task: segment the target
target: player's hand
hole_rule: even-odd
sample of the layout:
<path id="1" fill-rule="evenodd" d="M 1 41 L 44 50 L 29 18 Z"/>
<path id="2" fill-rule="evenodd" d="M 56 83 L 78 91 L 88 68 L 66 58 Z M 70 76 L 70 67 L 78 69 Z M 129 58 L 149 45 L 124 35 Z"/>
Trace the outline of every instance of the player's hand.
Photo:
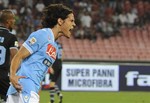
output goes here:
<path id="1" fill-rule="evenodd" d="M 24 76 L 20 76 L 12 75 L 14 76 L 10 76 L 10 81 L 14 87 L 18 92 L 21 92 L 22 90 L 22 86 L 18 83 L 19 79 L 24 78 L 26 77 Z"/>
<path id="2" fill-rule="evenodd" d="M 49 73 L 54 74 L 54 72 L 53 68 L 49 68 Z"/>

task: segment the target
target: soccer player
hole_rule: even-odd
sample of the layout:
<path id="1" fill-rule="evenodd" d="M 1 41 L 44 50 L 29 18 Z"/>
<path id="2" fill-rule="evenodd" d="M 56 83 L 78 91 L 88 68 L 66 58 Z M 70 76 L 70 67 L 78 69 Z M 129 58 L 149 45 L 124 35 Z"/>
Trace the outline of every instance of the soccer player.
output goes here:
<path id="1" fill-rule="evenodd" d="M 11 60 L 17 52 L 18 50 L 18 42 L 16 36 L 10 33 L 12 32 L 9 32 L 13 29 L 15 22 L 15 17 L 14 13 L 10 10 L 9 9 L 5 9 L 0 12 L 0 99 L 2 99 L 0 103 L 4 102 L 5 100 L 6 102 L 6 97 L 7 91 L 9 87 L 10 83 L 9 78 L 9 72 L 10 64 Z"/>
<path id="2" fill-rule="evenodd" d="M 9 88 L 7 93 L 8 97 L 6 103 L 39 103 L 39 97 L 38 93 L 41 87 L 41 83 L 44 77 L 47 72 L 48 68 L 50 68 L 56 59 L 56 49 L 55 40 L 61 36 L 64 36 L 69 38 L 71 36 L 71 32 L 75 25 L 75 20 L 73 12 L 71 9 L 62 4 L 52 4 L 43 9 L 43 16 L 42 20 L 43 28 L 31 33 L 27 40 L 25 41 L 17 53 L 14 57 L 11 63 L 10 72 L 10 78 L 11 84 Z"/>
<path id="3" fill-rule="evenodd" d="M 61 73 L 62 67 L 62 53 L 63 53 L 62 49 L 62 45 L 57 41 L 55 42 L 57 46 L 57 51 L 58 49 L 56 59 L 53 65 L 52 66 L 52 67 L 54 71 L 54 73 L 50 73 L 50 81 L 51 79 L 50 84 L 50 102 L 53 103 L 54 103 L 54 98 L 56 92 L 57 94 L 58 95 L 60 100 L 59 103 L 62 103 L 62 99 L 63 97 L 57 85 L 56 84 L 57 81 Z"/>

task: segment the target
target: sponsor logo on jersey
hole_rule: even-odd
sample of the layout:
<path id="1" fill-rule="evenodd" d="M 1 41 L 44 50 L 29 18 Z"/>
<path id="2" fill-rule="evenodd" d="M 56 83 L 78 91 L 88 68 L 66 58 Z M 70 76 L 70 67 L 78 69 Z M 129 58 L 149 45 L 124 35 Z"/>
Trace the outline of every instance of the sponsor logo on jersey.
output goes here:
<path id="1" fill-rule="evenodd" d="M 53 45 L 49 44 L 48 44 L 46 53 L 55 60 L 56 58 L 56 49 Z"/>
<path id="2" fill-rule="evenodd" d="M 33 45 L 37 40 L 33 37 L 29 40 L 30 45 Z"/>
<path id="3" fill-rule="evenodd" d="M 47 59 L 44 59 L 43 61 L 43 65 L 44 64 L 49 67 L 53 64 Z"/>
<path id="4" fill-rule="evenodd" d="M 3 43 L 4 41 L 4 37 L 0 37 L 0 43 Z"/>

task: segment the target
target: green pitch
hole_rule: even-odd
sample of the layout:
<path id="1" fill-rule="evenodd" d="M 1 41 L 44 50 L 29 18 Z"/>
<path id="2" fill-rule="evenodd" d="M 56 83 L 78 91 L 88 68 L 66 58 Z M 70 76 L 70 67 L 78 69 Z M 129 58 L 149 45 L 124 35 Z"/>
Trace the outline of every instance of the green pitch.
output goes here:
<path id="1" fill-rule="evenodd" d="M 150 103 L 150 92 L 62 92 L 64 97 L 63 102 L 64 103 Z M 40 103 L 49 103 L 49 91 L 41 91 L 40 96 Z M 58 99 L 56 95 L 55 97 L 56 101 L 55 103 L 58 103 Z"/>

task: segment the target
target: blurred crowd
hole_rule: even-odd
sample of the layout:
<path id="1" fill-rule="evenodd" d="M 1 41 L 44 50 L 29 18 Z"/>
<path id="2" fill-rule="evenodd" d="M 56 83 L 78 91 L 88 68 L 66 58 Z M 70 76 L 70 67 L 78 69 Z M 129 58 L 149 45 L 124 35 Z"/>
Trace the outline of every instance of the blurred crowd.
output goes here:
<path id="1" fill-rule="evenodd" d="M 150 1 L 148 0 L 74 0 L 73 6 L 75 11 L 76 11 L 77 19 L 79 24 L 75 31 L 75 38 L 87 38 L 91 40 L 96 40 L 96 38 L 100 36 L 103 38 L 108 38 L 115 35 L 121 35 L 120 33 L 120 29 L 123 28 L 129 28 L 133 29 L 134 28 L 139 29 L 143 29 L 147 27 L 147 26 L 150 22 Z"/>
<path id="2" fill-rule="evenodd" d="M 22 43 L 30 34 L 32 32 L 40 28 L 41 28 L 41 13 L 44 7 L 51 3 L 62 3 L 67 5 L 71 7 L 75 11 L 76 21 L 77 26 L 73 32 L 74 36 L 74 38 L 79 39 L 88 39 L 94 41 L 99 37 L 106 38 L 108 38 L 115 35 L 121 35 L 120 33 L 120 29 L 123 28 L 131 28 L 144 29 L 150 22 L 150 1 L 148 0 L 0 0 L 0 10 L 7 8 L 12 9 L 16 16 L 16 26 L 12 32 L 16 35 L 17 35 L 19 42 Z"/>

